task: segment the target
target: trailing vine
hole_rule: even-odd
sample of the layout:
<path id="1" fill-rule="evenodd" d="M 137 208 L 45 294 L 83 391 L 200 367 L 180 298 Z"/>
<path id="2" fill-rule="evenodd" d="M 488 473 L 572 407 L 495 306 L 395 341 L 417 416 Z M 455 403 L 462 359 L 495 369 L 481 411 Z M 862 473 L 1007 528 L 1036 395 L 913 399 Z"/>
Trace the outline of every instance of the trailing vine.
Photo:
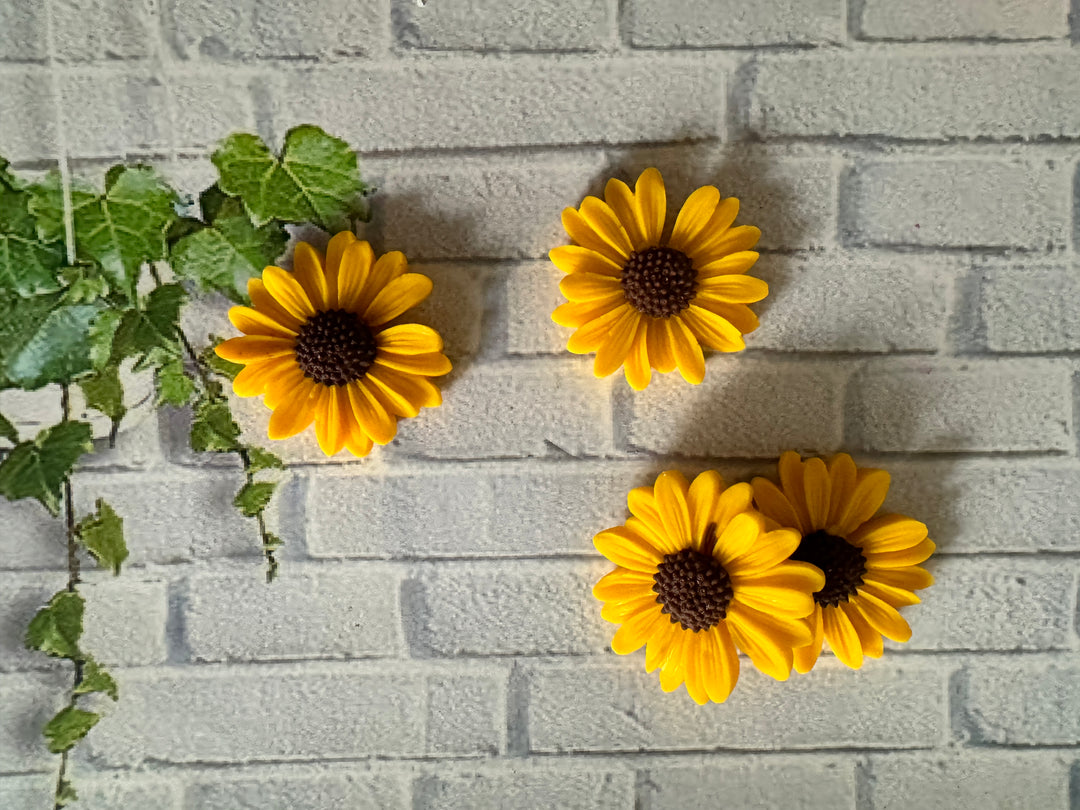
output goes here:
<path id="1" fill-rule="evenodd" d="M 153 373 L 156 393 L 154 407 L 191 408 L 190 445 L 196 452 L 235 453 L 244 471 L 233 505 L 255 523 L 269 583 L 279 573 L 276 552 L 283 540 L 268 530 L 265 515 L 278 483 L 273 473 L 286 468 L 280 457 L 243 441 L 221 381 L 232 379 L 240 368 L 217 357 L 210 348 L 200 353 L 179 325 L 191 289 L 221 293 L 239 303 L 247 303 L 247 282 L 282 255 L 288 241 L 287 224 L 309 223 L 334 233 L 367 218 L 366 187 L 360 179 L 357 159 L 346 143 L 313 126 L 298 126 L 286 135 L 281 154 L 274 154 L 258 136 L 237 133 L 224 140 L 211 158 L 219 173 L 218 181 L 195 198 L 183 197 L 149 165 L 115 166 L 106 171 L 102 188 L 71 180 L 66 165 L 35 182 L 17 176 L 0 156 L 0 389 L 38 390 L 51 385 L 59 387 L 62 419 L 30 439 L 21 439 L 15 422 L 0 413 L 0 438 L 12 446 L 0 452 L 0 494 L 11 500 L 34 498 L 55 518 L 63 514 L 67 546 L 67 584 L 32 618 L 25 637 L 27 647 L 73 664 L 73 686 L 66 704 L 43 728 L 49 750 L 60 755 L 54 805 L 60 809 L 78 798 L 68 774 L 68 753 L 101 718 L 82 704 L 88 694 L 100 693 L 118 699 L 117 681 L 80 645 L 85 602 L 79 591 L 82 553 L 117 575 L 128 555 L 121 516 L 100 498 L 93 513 L 76 520 L 71 478 L 82 455 L 93 451 L 93 426 L 71 418 L 72 385 L 78 387 L 87 405 L 111 421 L 110 443 L 126 415 L 123 380 L 129 373 Z"/>

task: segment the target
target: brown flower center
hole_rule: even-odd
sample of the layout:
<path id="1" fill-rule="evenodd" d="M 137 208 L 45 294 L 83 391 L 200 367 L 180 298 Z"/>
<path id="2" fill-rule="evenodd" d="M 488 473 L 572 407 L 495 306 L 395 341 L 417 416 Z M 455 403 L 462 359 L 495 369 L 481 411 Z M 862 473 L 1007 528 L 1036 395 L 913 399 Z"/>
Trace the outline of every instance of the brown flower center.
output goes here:
<path id="1" fill-rule="evenodd" d="M 862 583 L 866 570 L 866 560 L 859 549 L 842 538 L 831 535 L 823 531 L 818 531 L 804 537 L 795 553 L 791 556 L 791 560 L 812 563 L 825 573 L 825 587 L 814 594 L 815 601 L 822 606 L 835 606 L 848 600 Z"/>
<path id="2" fill-rule="evenodd" d="M 298 364 L 306 376 L 321 384 L 328 386 L 340 386 L 364 377 L 376 357 L 376 343 L 370 328 L 354 313 L 339 309 L 317 312 L 300 327 L 295 343 L 295 353 Z"/>
<path id="3" fill-rule="evenodd" d="M 711 524 L 707 531 L 701 552 L 688 547 L 677 553 L 665 556 L 654 577 L 653 591 L 658 594 L 656 600 L 662 607 L 662 613 L 670 615 L 672 624 L 679 623 L 684 630 L 700 631 L 713 627 L 726 617 L 726 612 L 734 594 L 729 574 L 711 554 L 716 541 L 715 524 Z"/>
<path id="4" fill-rule="evenodd" d="M 668 317 L 677 314 L 687 308 L 695 295 L 697 284 L 697 275 L 688 256 L 680 251 L 666 247 L 654 247 L 631 254 L 622 271 L 621 282 L 625 299 L 643 314 L 657 318 Z"/>

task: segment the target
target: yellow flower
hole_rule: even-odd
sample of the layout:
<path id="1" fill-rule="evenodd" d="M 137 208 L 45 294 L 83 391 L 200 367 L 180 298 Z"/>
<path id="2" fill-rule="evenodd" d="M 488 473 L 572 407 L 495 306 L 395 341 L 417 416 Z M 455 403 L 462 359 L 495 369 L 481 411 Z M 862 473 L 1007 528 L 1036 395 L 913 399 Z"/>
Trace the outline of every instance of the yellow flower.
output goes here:
<path id="1" fill-rule="evenodd" d="M 923 523 L 895 513 L 873 517 L 885 500 L 891 478 L 886 471 L 866 468 L 858 469 L 849 454 L 839 454 L 826 463 L 818 457 L 802 462 L 798 453 L 784 452 L 779 463 L 780 488 L 762 477 L 752 480 L 756 507 L 781 525 L 796 528 L 803 538 L 791 559 L 812 563 L 825 572 L 825 586 L 814 594 L 816 605 L 812 619 L 814 637 L 811 644 L 795 651 L 795 670 L 804 674 L 815 665 L 825 639 L 838 658 L 849 667 L 859 669 L 865 657 L 880 658 L 883 651 L 882 635 L 900 643 L 909 640 L 912 630 L 896 609 L 922 601 L 912 591 L 930 586 L 934 579 L 920 564 L 931 556 L 935 548 Z"/>
<path id="2" fill-rule="evenodd" d="M 648 673 L 660 668 L 660 686 L 669 693 L 685 682 L 688 693 L 697 703 L 724 702 L 733 689 L 740 673 L 736 647 L 746 653 L 758 669 L 777 680 L 786 680 L 792 668 L 793 649 L 812 640 L 806 617 L 814 611 L 812 593 L 824 586 L 824 575 L 811 565 L 787 560 L 800 541 L 796 532 L 772 527 L 761 514 L 751 509 L 752 489 L 746 482 L 725 489 L 721 476 L 713 470 L 702 473 L 691 484 L 677 471 L 663 472 L 653 486 L 633 489 L 627 498 L 631 516 L 625 524 L 599 533 L 593 540 L 596 548 L 619 568 L 603 577 L 592 591 L 603 604 L 602 617 L 620 626 L 613 636 L 612 650 L 627 655 L 647 644 L 645 663 Z"/>
<path id="3" fill-rule="evenodd" d="M 386 325 L 429 295 L 433 284 L 424 274 L 408 273 L 404 254 L 390 251 L 376 260 L 370 245 L 345 231 L 332 237 L 325 258 L 309 244 L 300 242 L 295 249 L 294 274 L 273 266 L 265 268 L 261 279 L 251 279 L 247 285 L 253 307 L 233 307 L 229 313 L 230 321 L 245 335 L 227 340 L 216 348 L 221 358 L 246 365 L 233 382 L 235 394 L 246 398 L 265 394 L 264 403 L 274 411 L 269 422 L 269 438 L 282 439 L 300 433 L 314 421 L 319 445 L 329 457 L 345 448 L 358 457 L 367 456 L 374 443 L 385 445 L 395 437 L 398 417 L 415 417 L 421 408 L 441 405 L 440 390 L 427 378 L 447 374 L 452 366 L 442 353 L 443 339 L 430 327 L 414 324 Z"/>
<path id="4" fill-rule="evenodd" d="M 652 368 L 667 374 L 677 367 L 685 380 L 696 385 L 703 380 L 705 371 L 702 345 L 725 353 L 745 349 L 743 335 L 756 329 L 759 321 L 746 304 L 762 300 L 769 293 L 765 281 L 744 275 L 759 257 L 751 249 L 761 236 L 758 228 L 750 226 L 731 227 L 740 207 L 736 198 L 722 199 L 714 186 L 699 187 L 685 202 L 669 235 L 665 240 L 666 192 L 660 172 L 652 167 L 640 175 L 633 193 L 623 181 L 610 179 L 605 187 L 605 201 L 587 196 L 578 209 L 566 208 L 561 221 L 575 245 L 554 248 L 549 255 L 554 264 L 567 274 L 559 288 L 569 302 L 558 307 L 551 316 L 557 324 L 578 330 L 568 340 L 568 350 L 579 355 L 595 351 L 594 373 L 603 378 L 624 367 L 627 382 L 638 391 L 649 385 Z"/>

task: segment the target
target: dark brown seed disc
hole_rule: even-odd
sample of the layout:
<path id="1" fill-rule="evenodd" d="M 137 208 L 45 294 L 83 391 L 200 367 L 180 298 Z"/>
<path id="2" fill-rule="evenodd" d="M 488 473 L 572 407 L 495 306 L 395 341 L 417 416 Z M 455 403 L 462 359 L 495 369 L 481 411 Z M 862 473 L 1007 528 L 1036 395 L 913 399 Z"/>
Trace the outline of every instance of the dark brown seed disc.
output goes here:
<path id="1" fill-rule="evenodd" d="M 339 386 L 363 378 L 376 358 L 376 342 L 370 329 L 356 314 L 339 309 L 318 312 L 301 326 L 295 344 L 296 359 L 304 374 L 318 383 L 329 386 Z"/>
<path id="2" fill-rule="evenodd" d="M 716 558 L 711 555 L 688 548 L 674 554 L 666 555 L 654 576 L 655 583 L 652 590 L 658 594 L 656 601 L 662 605 L 662 612 L 670 615 L 672 623 L 679 623 L 684 630 L 700 631 L 713 627 L 726 617 L 726 612 L 733 596 L 733 591 L 729 575 Z"/>
<path id="3" fill-rule="evenodd" d="M 812 563 L 825 573 L 825 587 L 813 595 L 818 605 L 834 607 L 854 596 L 866 572 L 866 560 L 859 549 L 842 538 L 818 531 L 803 538 L 799 547 L 792 556 L 791 560 Z"/>
<path id="4" fill-rule="evenodd" d="M 631 254 L 622 271 L 621 282 L 625 297 L 640 313 L 657 318 L 668 317 L 677 314 L 687 308 L 694 297 L 697 287 L 696 274 L 690 258 L 680 251 L 665 247 L 655 247 Z"/>

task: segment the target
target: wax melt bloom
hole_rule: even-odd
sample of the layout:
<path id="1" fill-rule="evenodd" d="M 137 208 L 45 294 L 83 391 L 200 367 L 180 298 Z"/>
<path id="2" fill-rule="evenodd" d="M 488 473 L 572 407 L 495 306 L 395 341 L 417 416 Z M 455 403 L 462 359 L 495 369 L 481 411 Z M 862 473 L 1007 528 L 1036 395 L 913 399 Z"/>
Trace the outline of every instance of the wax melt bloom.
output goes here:
<path id="1" fill-rule="evenodd" d="M 354 456 L 366 456 L 375 444 L 385 445 L 396 436 L 398 417 L 416 417 L 421 408 L 441 405 L 441 392 L 428 378 L 449 373 L 452 363 L 442 354 L 443 340 L 431 327 L 415 324 L 387 325 L 429 295 L 433 284 L 424 274 L 408 273 L 405 255 L 390 251 L 376 260 L 370 245 L 346 231 L 331 238 L 325 257 L 304 241 L 296 246 L 293 273 L 272 265 L 247 285 L 253 306 L 231 308 L 229 318 L 244 335 L 222 342 L 215 351 L 225 359 L 246 365 L 233 382 L 235 393 L 243 398 L 264 395 L 264 403 L 273 410 L 268 430 L 270 439 L 283 439 L 304 431 L 314 420 L 318 444 L 329 457 L 347 448 Z"/>
<path id="2" fill-rule="evenodd" d="M 866 657 L 879 658 L 883 652 L 883 636 L 902 643 L 910 639 L 911 629 L 897 608 L 921 602 L 915 591 L 933 584 L 932 575 L 918 564 L 929 558 L 935 549 L 925 524 L 899 514 L 885 514 L 874 517 L 885 500 L 891 480 L 887 471 L 857 467 L 849 454 L 839 454 L 827 462 L 815 457 L 803 462 L 796 452 L 785 452 L 779 460 L 779 487 L 764 477 L 753 479 L 755 505 L 767 516 L 784 526 L 796 528 L 802 540 L 790 559 L 811 563 L 823 571 L 826 584 L 813 595 L 816 605 L 812 617 L 813 641 L 795 652 L 795 669 L 801 673 L 809 672 L 818 660 L 824 640 L 845 665 L 858 670 Z"/>
<path id="3" fill-rule="evenodd" d="M 574 245 L 554 248 L 549 255 L 554 264 L 567 274 L 559 288 L 569 302 L 558 307 L 551 316 L 557 324 L 577 329 L 568 341 L 568 350 L 580 354 L 595 352 L 594 373 L 603 378 L 623 367 L 627 381 L 636 390 L 644 389 L 651 381 L 651 368 L 667 374 L 677 368 L 685 380 L 696 385 L 703 380 L 705 369 L 702 346 L 727 353 L 745 349 L 743 335 L 757 329 L 758 319 L 746 304 L 762 300 L 769 292 L 765 281 L 745 275 L 759 255 L 751 249 L 761 236 L 758 228 L 750 226 L 731 227 L 740 208 L 737 198 L 722 198 L 715 186 L 700 187 L 688 197 L 671 229 L 667 230 L 666 190 L 659 170 L 650 167 L 639 176 L 634 191 L 617 178 L 607 181 L 604 200 L 588 195 L 578 209 L 565 208 L 561 220 Z"/>
<path id="4" fill-rule="evenodd" d="M 800 542 L 797 532 L 777 528 L 751 507 L 752 489 L 746 482 L 727 488 L 717 471 L 702 472 L 690 485 L 678 471 L 661 472 L 653 487 L 640 487 L 629 492 L 628 503 L 632 516 L 624 524 L 598 533 L 593 540 L 597 549 L 618 567 L 598 582 L 592 592 L 603 603 L 602 618 L 620 625 L 612 641 L 612 650 L 626 655 L 646 646 L 645 666 L 648 673 L 659 669 L 661 688 L 670 693 L 684 683 L 691 698 L 700 704 L 725 701 L 737 683 L 740 665 L 736 650 L 743 650 L 759 670 L 778 680 L 787 680 L 793 665 L 792 649 L 810 643 L 812 634 L 806 618 L 815 610 L 812 594 L 824 587 L 825 576 L 811 564 L 787 561 Z"/>

